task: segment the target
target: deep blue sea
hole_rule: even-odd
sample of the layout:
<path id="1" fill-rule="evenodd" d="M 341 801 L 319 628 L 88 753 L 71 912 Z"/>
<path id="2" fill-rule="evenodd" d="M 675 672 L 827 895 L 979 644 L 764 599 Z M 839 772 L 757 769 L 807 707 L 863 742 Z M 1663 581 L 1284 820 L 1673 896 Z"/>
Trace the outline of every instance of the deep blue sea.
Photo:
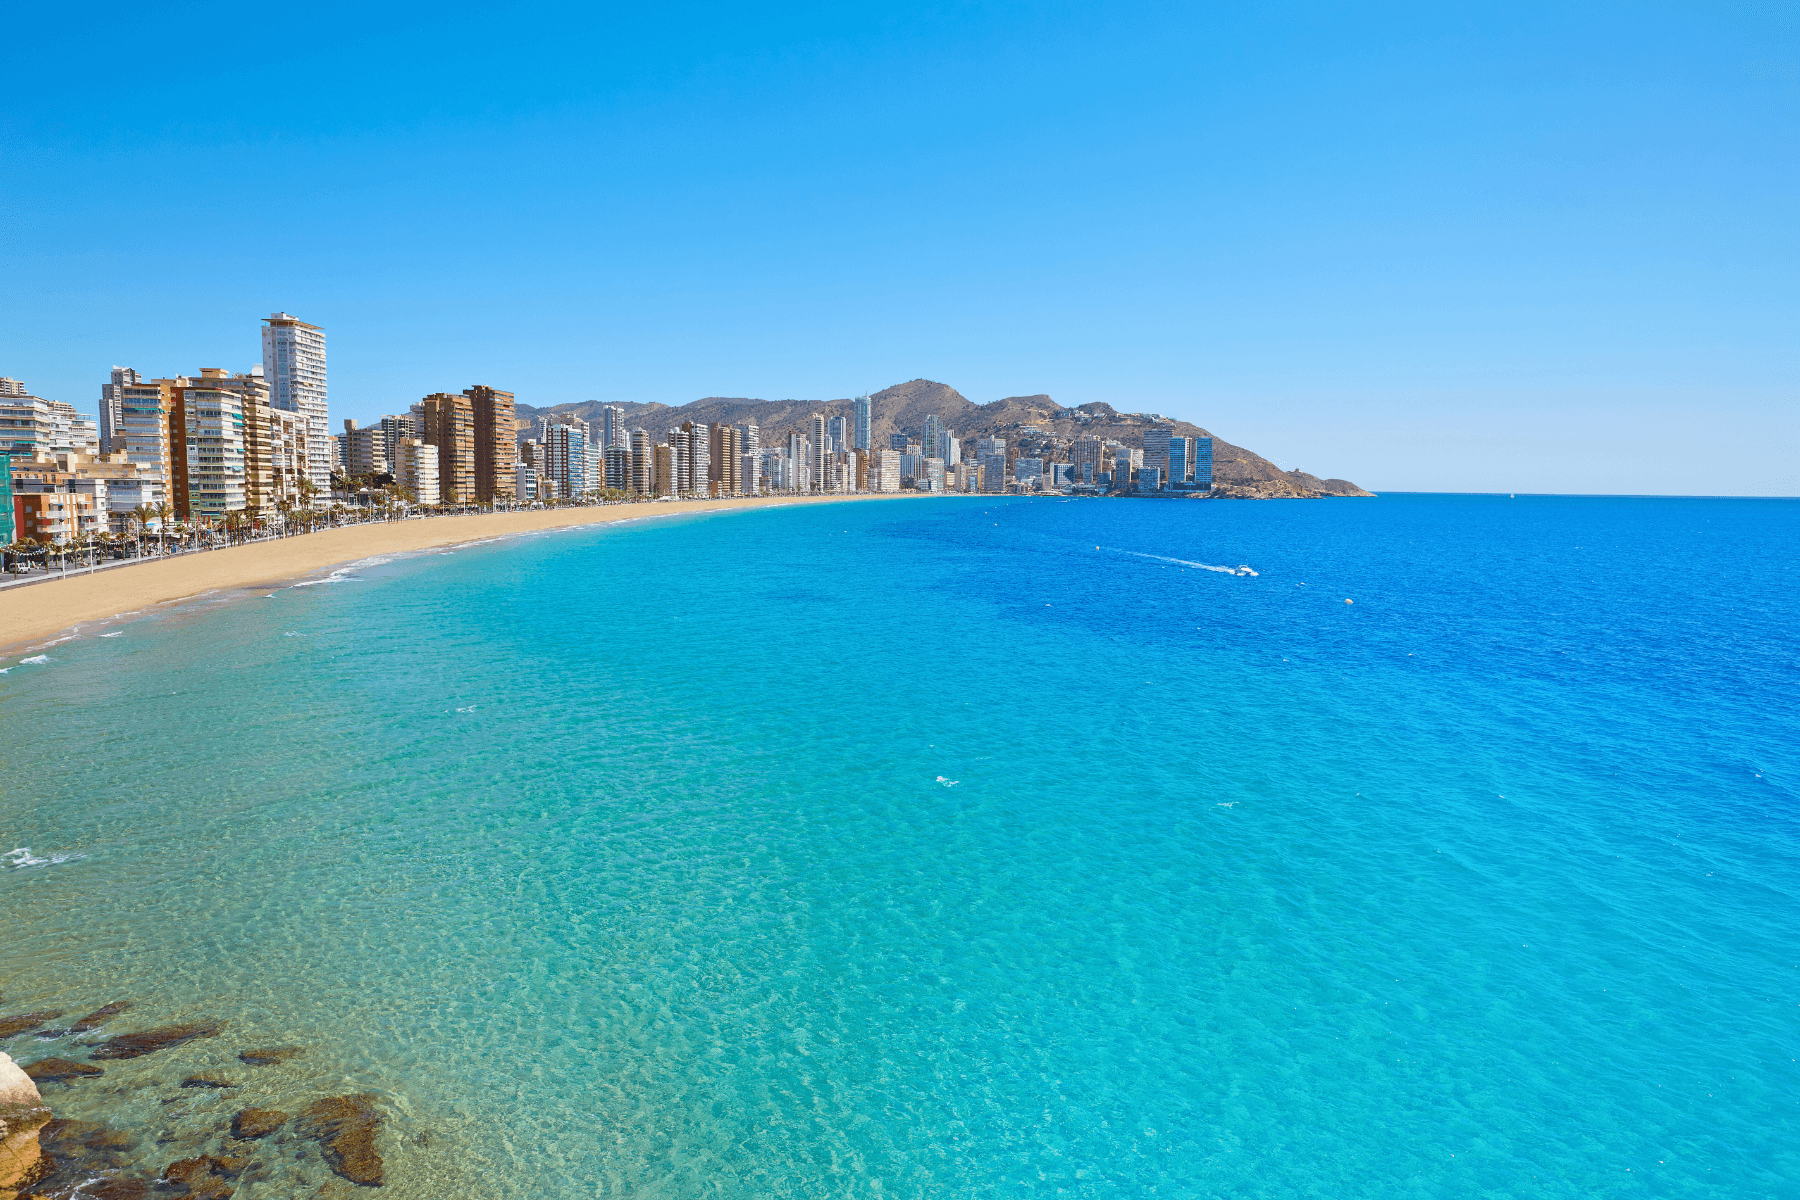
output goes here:
<path id="1" fill-rule="evenodd" d="M 47 1092 L 57 1111 L 129 1127 L 152 1163 L 217 1146 L 230 1112 L 361 1090 L 380 1096 L 390 1193 L 398 1197 L 1795 1197 L 1800 1186 L 1800 501 L 1388 495 L 1374 500 L 1215 503 L 943 498 L 775 508 L 562 532 L 359 566 L 332 584 L 207 599 L 97 630 L 0 674 L 0 839 L 44 861 L 0 869 L 0 1012 L 135 1001 L 113 1032 L 204 1015 L 228 1031 Z M 238 1185 L 241 1200 L 296 1196 L 327 1176 L 286 1133 L 266 1144 L 272 1178 Z M 199 1068 L 236 1072 L 240 1090 L 199 1094 L 173 1085 Z M 281 1067 L 241 1068 L 238 1050 L 275 1043 L 307 1051 Z M 0 1045 L 20 1061 L 84 1048 L 24 1035 Z"/>

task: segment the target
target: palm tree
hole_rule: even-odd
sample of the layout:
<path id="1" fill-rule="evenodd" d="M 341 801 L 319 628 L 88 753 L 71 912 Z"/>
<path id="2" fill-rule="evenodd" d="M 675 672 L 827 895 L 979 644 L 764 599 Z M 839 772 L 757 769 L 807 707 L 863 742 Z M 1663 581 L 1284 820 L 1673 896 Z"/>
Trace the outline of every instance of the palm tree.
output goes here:
<path id="1" fill-rule="evenodd" d="M 166 553 L 166 532 L 169 525 L 171 513 L 170 505 L 165 501 L 161 501 L 153 508 L 159 524 L 158 535 L 159 553 Z"/>

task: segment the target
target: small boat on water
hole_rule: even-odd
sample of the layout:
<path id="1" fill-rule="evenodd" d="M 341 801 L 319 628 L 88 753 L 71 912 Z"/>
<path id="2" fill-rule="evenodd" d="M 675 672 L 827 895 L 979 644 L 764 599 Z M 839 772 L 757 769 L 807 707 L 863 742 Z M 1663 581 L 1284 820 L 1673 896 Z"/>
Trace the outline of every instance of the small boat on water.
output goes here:
<path id="1" fill-rule="evenodd" d="M 1238 576 L 1249 576 L 1254 577 L 1260 574 L 1246 565 L 1240 565 L 1232 572 Z"/>

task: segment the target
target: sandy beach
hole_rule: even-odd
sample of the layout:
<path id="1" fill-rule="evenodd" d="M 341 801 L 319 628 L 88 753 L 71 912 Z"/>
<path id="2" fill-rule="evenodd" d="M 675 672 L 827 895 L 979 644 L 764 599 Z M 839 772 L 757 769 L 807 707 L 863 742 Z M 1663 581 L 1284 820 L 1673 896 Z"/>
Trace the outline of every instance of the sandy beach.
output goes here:
<path id="1" fill-rule="evenodd" d="M 914 493 L 813 497 L 791 497 L 637 504 L 454 516 L 355 526 L 137 564 L 0 591 L 0 649 L 23 647 L 83 625 L 211 591 L 293 580 L 371 556 L 415 551 L 540 530 L 703 512 L 786 505 L 900 499 Z"/>

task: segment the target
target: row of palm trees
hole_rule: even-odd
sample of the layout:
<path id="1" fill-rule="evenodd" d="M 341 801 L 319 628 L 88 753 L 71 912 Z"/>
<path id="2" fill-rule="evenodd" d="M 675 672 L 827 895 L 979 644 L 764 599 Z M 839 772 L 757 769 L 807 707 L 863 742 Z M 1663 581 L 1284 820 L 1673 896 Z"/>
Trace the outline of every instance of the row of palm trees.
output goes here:
<path id="1" fill-rule="evenodd" d="M 2 547 L 5 572 L 14 574 L 35 569 L 50 570 L 95 564 L 99 561 L 186 553 L 278 537 L 286 537 L 344 525 L 403 519 L 411 515 L 427 516 L 498 511 L 506 503 L 444 503 L 433 506 L 419 506 L 413 493 L 395 484 L 364 487 L 365 504 L 319 508 L 312 504 L 320 489 L 308 480 L 299 480 L 299 503 L 284 499 L 276 504 L 277 518 L 264 517 L 243 511 L 229 511 L 219 518 L 177 521 L 168 502 L 138 506 L 127 513 L 127 531 L 123 534 L 96 531 L 84 532 L 65 544 L 25 537 Z M 627 491 L 601 489 L 580 496 L 553 498 L 536 502 L 541 507 L 561 508 L 649 499 Z"/>

